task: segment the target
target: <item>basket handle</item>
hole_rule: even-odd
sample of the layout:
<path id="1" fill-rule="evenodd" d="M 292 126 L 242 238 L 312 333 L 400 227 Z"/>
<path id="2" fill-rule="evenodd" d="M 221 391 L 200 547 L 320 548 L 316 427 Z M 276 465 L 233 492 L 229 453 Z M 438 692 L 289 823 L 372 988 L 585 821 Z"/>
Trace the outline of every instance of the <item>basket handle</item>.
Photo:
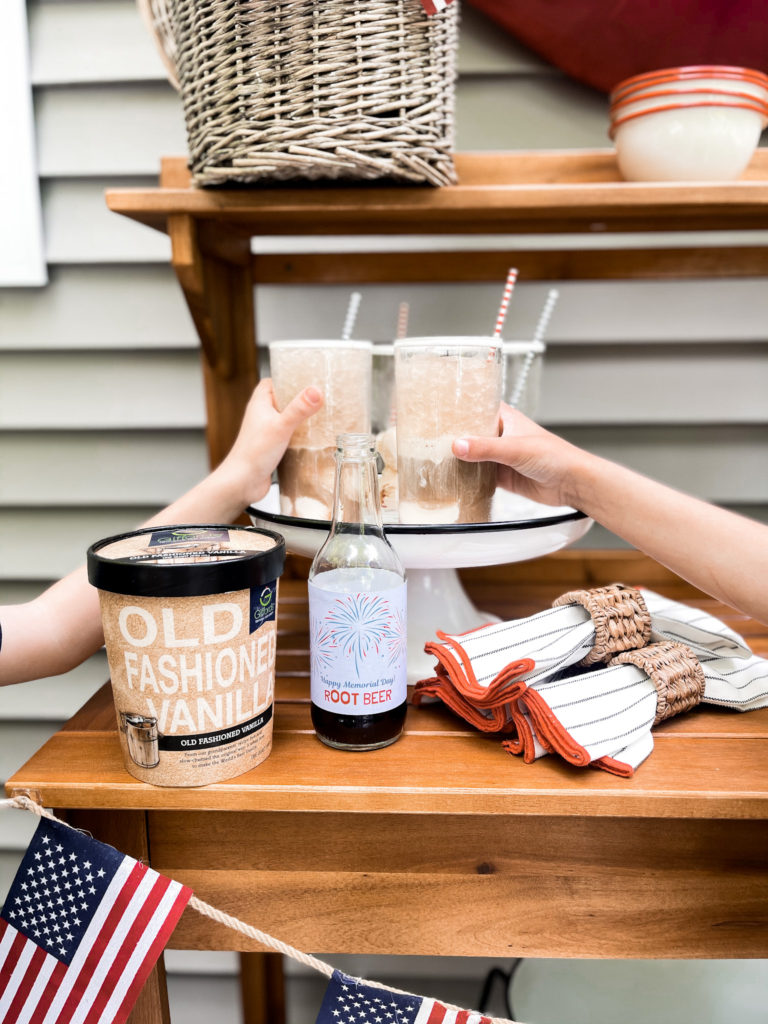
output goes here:
<path id="1" fill-rule="evenodd" d="M 175 60 L 177 50 L 171 17 L 168 7 L 167 0 L 136 0 L 141 17 L 153 38 L 169 79 L 174 88 L 178 91 L 180 87 Z"/>

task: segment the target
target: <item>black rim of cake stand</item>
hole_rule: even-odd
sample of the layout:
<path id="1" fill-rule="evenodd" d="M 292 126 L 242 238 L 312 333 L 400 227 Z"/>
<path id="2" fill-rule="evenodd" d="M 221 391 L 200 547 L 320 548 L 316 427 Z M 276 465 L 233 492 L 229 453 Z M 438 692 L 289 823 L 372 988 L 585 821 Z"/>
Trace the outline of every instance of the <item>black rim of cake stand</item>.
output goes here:
<path id="1" fill-rule="evenodd" d="M 483 523 L 443 524 L 384 524 L 384 533 L 396 535 L 431 534 L 436 535 L 534 529 L 587 519 L 586 513 L 576 510 L 546 517 L 508 521 L 498 521 Z M 272 524 L 328 531 L 330 521 L 295 517 L 262 510 L 252 504 L 246 510 L 249 515 Z"/>

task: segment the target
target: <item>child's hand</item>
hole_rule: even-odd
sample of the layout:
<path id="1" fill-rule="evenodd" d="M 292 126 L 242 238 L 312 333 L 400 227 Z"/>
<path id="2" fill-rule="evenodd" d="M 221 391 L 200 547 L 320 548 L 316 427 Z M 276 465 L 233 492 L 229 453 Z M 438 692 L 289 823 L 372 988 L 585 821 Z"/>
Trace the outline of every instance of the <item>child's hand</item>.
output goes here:
<path id="1" fill-rule="evenodd" d="M 291 401 L 282 412 L 278 412 L 271 378 L 263 378 L 256 387 L 245 411 L 239 432 L 232 448 L 220 467 L 225 472 L 235 474 L 243 489 L 244 506 L 263 497 L 268 492 L 272 473 L 281 459 L 296 428 L 323 405 L 323 395 L 317 388 L 308 387 Z"/>
<path id="2" fill-rule="evenodd" d="M 498 481 L 500 486 L 543 504 L 558 506 L 567 505 L 578 507 L 589 470 L 589 462 L 593 457 L 539 426 L 518 411 L 502 402 L 501 413 L 502 433 L 498 438 L 478 437 L 459 438 L 453 442 L 453 454 L 467 462 L 494 461 L 498 463 Z"/>

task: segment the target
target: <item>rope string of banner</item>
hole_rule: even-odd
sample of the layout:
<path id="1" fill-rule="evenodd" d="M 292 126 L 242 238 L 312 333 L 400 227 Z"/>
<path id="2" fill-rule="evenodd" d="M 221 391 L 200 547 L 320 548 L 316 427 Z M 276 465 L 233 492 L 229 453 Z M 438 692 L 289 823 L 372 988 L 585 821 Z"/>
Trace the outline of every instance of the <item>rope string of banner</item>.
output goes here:
<path id="1" fill-rule="evenodd" d="M 334 969 L 331 965 L 286 943 L 211 905 L 193 895 L 189 900 L 188 905 L 200 914 L 224 926 L 245 936 L 274 951 L 282 954 L 322 974 L 328 978 L 332 977 Z M 0 799 L 0 809 L 9 808 L 25 810 L 39 817 L 44 817 L 77 831 L 79 831 L 27 796 L 21 795 L 10 798 Z M 362 979 L 356 979 L 360 984 L 370 986 L 400 995 L 411 996 L 415 994 L 379 982 Z M 482 1016 L 492 1024 L 520 1024 L 504 1018 Z M 459 1013 L 467 1011 L 460 1007 L 447 1003 L 442 1003 L 446 1009 Z"/>

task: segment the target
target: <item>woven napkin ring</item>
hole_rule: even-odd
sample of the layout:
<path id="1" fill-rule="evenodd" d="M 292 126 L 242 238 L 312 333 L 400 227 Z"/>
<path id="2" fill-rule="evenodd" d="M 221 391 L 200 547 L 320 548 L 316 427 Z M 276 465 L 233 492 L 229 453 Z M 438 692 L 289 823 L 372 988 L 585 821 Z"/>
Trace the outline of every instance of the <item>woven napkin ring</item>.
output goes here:
<path id="1" fill-rule="evenodd" d="M 651 617 L 639 590 L 619 584 L 612 584 L 607 586 L 585 590 L 570 591 L 553 601 L 553 607 L 576 603 L 580 604 L 590 613 L 595 629 L 595 640 L 593 648 L 579 663 L 584 666 L 607 661 L 612 655 L 625 651 L 643 647 L 651 640 Z"/>
<path id="2" fill-rule="evenodd" d="M 664 641 L 652 644 L 642 649 L 624 652 L 613 657 L 609 664 L 632 664 L 643 670 L 653 683 L 657 691 L 657 706 L 655 724 L 691 709 L 701 701 L 705 687 L 705 678 L 701 665 L 693 652 L 688 646 L 678 642 Z"/>

